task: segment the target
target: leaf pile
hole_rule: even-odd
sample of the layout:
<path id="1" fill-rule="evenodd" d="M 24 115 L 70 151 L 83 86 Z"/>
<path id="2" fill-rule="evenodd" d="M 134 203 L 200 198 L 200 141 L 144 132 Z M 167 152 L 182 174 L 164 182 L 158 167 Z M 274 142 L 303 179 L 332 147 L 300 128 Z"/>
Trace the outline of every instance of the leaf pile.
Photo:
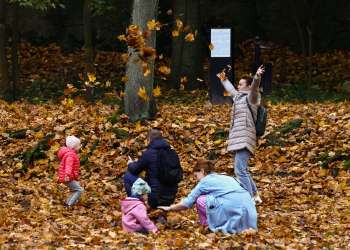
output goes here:
<path id="1" fill-rule="evenodd" d="M 75 84 L 78 82 L 83 82 L 82 72 L 84 72 L 84 55 L 82 49 L 73 53 L 63 53 L 57 44 L 51 44 L 45 47 L 34 47 L 27 43 L 21 43 L 19 51 L 20 55 L 21 77 L 21 86 L 27 86 L 28 84 L 41 83 L 43 89 L 51 88 L 56 85 L 62 89 L 68 84 Z M 350 52 L 346 51 L 333 51 L 325 53 L 317 53 L 311 57 L 313 69 L 313 82 L 323 88 L 335 90 L 339 91 L 345 89 L 350 89 L 346 86 L 346 80 L 350 78 L 349 71 L 350 73 Z M 306 75 L 304 64 L 305 58 L 286 47 L 277 46 L 276 44 L 266 43 L 271 49 L 262 51 L 262 58 L 265 62 L 269 61 L 273 63 L 273 81 L 277 83 L 288 83 L 293 84 L 305 81 Z M 106 85 L 123 89 L 122 83 L 127 81 L 124 75 L 125 66 L 128 58 L 128 54 L 124 53 L 101 51 L 96 51 L 96 55 L 94 63 L 96 67 L 96 78 L 102 82 L 109 82 Z M 240 51 L 242 56 L 235 59 L 235 69 L 236 79 L 242 76 L 250 73 L 250 66 L 253 60 L 253 45 L 248 41 L 239 44 Z M 147 37 L 149 30 L 144 34 L 134 26 L 131 26 L 129 36 L 123 35 L 119 38 L 127 41 L 134 47 L 140 49 L 140 56 L 145 59 L 155 56 L 155 51 L 144 45 L 145 41 L 143 35 Z M 168 59 L 163 57 L 163 55 L 158 55 L 156 75 L 158 79 L 166 80 L 171 72 L 169 65 Z M 160 25 L 152 21 L 149 26 L 155 30 Z M 177 24 L 178 29 L 183 30 L 183 23 L 178 19 Z M 187 83 L 186 75 L 180 79 L 182 84 Z M 149 74 L 148 69 L 148 65 L 144 62 L 145 73 Z M 201 79 L 203 76 L 197 76 Z"/>
<path id="2" fill-rule="evenodd" d="M 144 248 L 203 249 L 208 248 L 219 249 L 243 246 L 247 249 L 266 248 L 298 249 L 330 247 L 346 248 L 350 242 L 348 232 L 350 223 L 349 204 L 350 184 L 347 164 L 350 152 L 350 104 L 346 102 L 333 103 L 287 104 L 270 105 L 268 133 L 260 142 L 260 147 L 250 167 L 264 203 L 258 207 L 259 219 L 259 232 L 249 231 L 236 235 L 213 234 L 198 225 L 195 209 L 168 215 L 169 226 L 165 229 L 160 225 L 162 231 L 158 236 L 124 233 L 121 229 L 121 214 L 118 200 L 125 197 L 121 177 L 126 168 L 127 154 L 136 158 L 145 146 L 147 129 L 153 126 L 161 126 L 170 142 L 179 153 L 185 172 L 185 181 L 181 183 L 178 198 L 184 197 L 194 186 L 195 180 L 191 170 L 197 158 L 216 158 L 218 171 L 233 173 L 232 156 L 226 153 L 225 141 L 228 134 L 230 106 L 213 106 L 204 101 L 205 97 L 200 91 L 186 94 L 187 101 L 173 100 L 166 94 L 160 105 L 160 114 L 155 121 L 132 124 L 116 107 L 100 104 L 51 104 L 36 105 L 25 103 L 0 103 L 0 186 L 2 191 L 0 195 L 0 243 L 5 249 L 55 247 L 92 248 L 97 246 L 111 248 Z M 59 164 L 56 153 L 67 134 L 74 134 L 82 139 L 83 146 L 80 156 L 82 160 L 81 181 L 85 191 L 79 204 L 73 210 L 66 210 L 62 205 L 68 194 L 67 188 L 56 182 L 56 172 Z M 40 147 L 40 155 L 27 163 L 21 155 L 38 148 L 38 143 L 44 140 L 50 134 L 46 147 Z M 283 145 L 272 145 L 269 141 L 270 134 L 283 141 Z M 14 137 L 14 132 L 22 129 L 21 137 Z M 291 121 L 301 120 L 296 126 L 290 126 Z M 328 159 L 327 166 L 322 165 Z M 336 154 L 344 157 L 335 158 Z M 337 169 L 337 174 L 332 173 Z"/>

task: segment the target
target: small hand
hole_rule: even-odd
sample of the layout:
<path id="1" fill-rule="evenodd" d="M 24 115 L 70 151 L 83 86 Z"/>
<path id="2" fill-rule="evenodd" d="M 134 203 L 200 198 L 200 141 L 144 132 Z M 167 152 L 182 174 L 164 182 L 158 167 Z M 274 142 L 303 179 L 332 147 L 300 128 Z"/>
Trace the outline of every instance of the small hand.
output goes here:
<path id="1" fill-rule="evenodd" d="M 226 73 L 223 71 L 219 73 L 218 72 L 217 77 L 222 81 L 223 81 L 227 79 Z"/>
<path id="2" fill-rule="evenodd" d="M 128 155 L 128 160 L 127 165 L 129 165 L 129 164 L 134 162 L 134 160 L 129 156 Z"/>
<path id="3" fill-rule="evenodd" d="M 157 208 L 161 209 L 165 211 L 170 211 L 171 209 L 171 207 L 169 206 L 158 206 Z"/>
<path id="4" fill-rule="evenodd" d="M 261 76 L 262 76 L 263 73 L 264 75 L 265 70 L 263 65 L 261 65 L 258 69 L 256 73 L 256 75 Z"/>

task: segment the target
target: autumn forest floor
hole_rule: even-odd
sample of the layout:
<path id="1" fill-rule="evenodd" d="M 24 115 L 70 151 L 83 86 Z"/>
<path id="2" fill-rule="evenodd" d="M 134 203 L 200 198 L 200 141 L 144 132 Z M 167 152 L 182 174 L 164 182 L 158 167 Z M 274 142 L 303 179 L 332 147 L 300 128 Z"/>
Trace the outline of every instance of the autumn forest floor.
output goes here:
<path id="1" fill-rule="evenodd" d="M 249 249 L 303 249 L 307 248 L 350 249 L 350 237 L 348 233 L 350 228 L 350 174 L 347 170 L 350 166 L 350 103 L 345 101 L 301 104 L 280 103 L 276 104 L 269 103 L 268 132 L 259 142 L 259 149 L 250 168 L 262 196 L 263 204 L 258 206 L 259 232 L 247 232 L 235 235 L 213 234 L 197 225 L 197 217 L 194 209 L 177 214 L 168 214 L 169 224 L 166 229 L 161 225 L 161 234 L 155 235 L 128 234 L 121 231 L 121 216 L 118 202 L 124 195 L 120 176 L 126 169 L 127 154 L 137 157 L 137 153 L 144 149 L 147 129 L 155 125 L 163 127 L 166 136 L 179 153 L 185 172 L 185 178 L 181 185 L 178 198 L 185 196 L 195 184 L 191 169 L 197 158 L 217 159 L 217 170 L 232 173 L 232 156 L 225 152 L 225 140 L 229 126 L 230 106 L 212 106 L 201 92 L 194 92 L 173 103 L 164 96 L 159 106 L 160 110 L 157 120 L 133 124 L 128 122 L 126 116 L 118 114 L 118 107 L 102 104 L 73 103 L 57 104 L 49 103 L 37 105 L 23 102 L 11 103 L 0 102 L 0 189 L 0 245 L 2 249 L 45 248 L 55 249 L 61 247 L 119 249 L 127 248 L 190 249 L 245 247 Z M 66 210 L 62 205 L 68 189 L 56 183 L 56 171 L 59 164 L 56 153 L 67 134 L 75 134 L 81 137 L 83 144 L 81 155 L 84 163 L 81 168 L 81 182 L 86 190 L 79 203 L 73 210 Z"/>

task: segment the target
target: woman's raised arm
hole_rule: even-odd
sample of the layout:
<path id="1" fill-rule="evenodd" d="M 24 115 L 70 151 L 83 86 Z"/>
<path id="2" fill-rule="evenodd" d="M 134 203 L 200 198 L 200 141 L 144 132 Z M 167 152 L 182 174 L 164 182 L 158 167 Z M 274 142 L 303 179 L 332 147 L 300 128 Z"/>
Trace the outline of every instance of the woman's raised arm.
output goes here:
<path id="1" fill-rule="evenodd" d="M 253 76 L 253 81 L 251 86 L 251 90 L 248 96 L 249 100 L 252 104 L 256 104 L 258 102 L 258 98 L 259 88 L 261 80 L 261 77 L 265 70 L 262 64 L 258 69 L 254 77 Z"/>
<path id="2" fill-rule="evenodd" d="M 221 72 L 217 74 L 217 76 L 220 80 L 227 93 L 231 94 L 229 95 L 232 96 L 233 96 L 238 93 L 237 91 L 232 84 L 228 79 L 225 73 L 226 72 Z"/>

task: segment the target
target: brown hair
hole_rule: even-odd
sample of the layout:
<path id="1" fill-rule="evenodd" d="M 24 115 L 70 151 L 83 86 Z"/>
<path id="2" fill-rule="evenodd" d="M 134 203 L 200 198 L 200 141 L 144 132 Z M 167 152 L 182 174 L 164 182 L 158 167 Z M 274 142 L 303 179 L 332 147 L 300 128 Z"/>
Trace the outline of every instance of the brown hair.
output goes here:
<path id="1" fill-rule="evenodd" d="M 160 129 L 158 128 L 153 128 L 149 130 L 148 136 L 150 141 L 154 141 L 152 140 L 163 138 L 162 135 L 162 133 Z"/>
<path id="2" fill-rule="evenodd" d="M 249 76 L 243 76 L 241 79 L 245 80 L 247 84 L 247 86 L 250 86 L 252 84 L 253 78 Z"/>
<path id="3" fill-rule="evenodd" d="M 208 174 L 214 171 L 214 165 L 215 165 L 214 161 L 205 160 L 203 159 L 199 159 L 196 164 L 193 170 L 195 171 L 193 172 L 198 172 L 202 170 L 204 170 L 204 173 L 207 174 Z"/>

